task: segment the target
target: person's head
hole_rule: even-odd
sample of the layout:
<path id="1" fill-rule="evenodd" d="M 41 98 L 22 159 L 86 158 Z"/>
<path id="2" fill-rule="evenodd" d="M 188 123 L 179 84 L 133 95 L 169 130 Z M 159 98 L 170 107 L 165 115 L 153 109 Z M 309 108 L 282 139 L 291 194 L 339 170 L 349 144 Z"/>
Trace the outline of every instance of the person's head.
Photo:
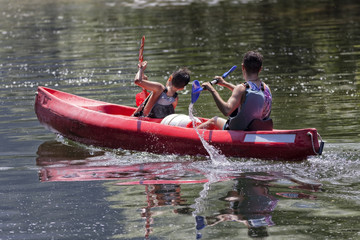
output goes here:
<path id="1" fill-rule="evenodd" d="M 172 77 L 172 84 L 175 88 L 180 89 L 182 89 L 189 83 L 190 79 L 190 71 L 186 68 L 182 68 L 176 71 L 171 75 Z"/>
<path id="2" fill-rule="evenodd" d="M 248 75 L 254 74 L 258 74 L 260 71 L 262 67 L 263 57 L 261 54 L 255 51 L 249 51 L 244 55 L 243 62 L 243 66 L 245 70 Z"/>

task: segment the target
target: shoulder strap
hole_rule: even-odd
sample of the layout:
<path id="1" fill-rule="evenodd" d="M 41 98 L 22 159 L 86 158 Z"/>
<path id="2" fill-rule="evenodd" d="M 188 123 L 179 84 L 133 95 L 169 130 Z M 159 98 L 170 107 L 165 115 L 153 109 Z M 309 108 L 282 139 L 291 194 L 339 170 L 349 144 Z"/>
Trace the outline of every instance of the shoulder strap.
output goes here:
<path id="1" fill-rule="evenodd" d="M 265 83 L 261 82 L 261 86 L 260 84 L 261 88 L 261 91 L 264 92 L 265 90 Z M 244 84 L 247 89 L 251 87 L 250 86 L 248 82 L 245 82 Z"/>
<path id="2" fill-rule="evenodd" d="M 262 81 L 261 83 L 261 89 L 264 93 L 265 89 L 265 85 Z"/>
<path id="3" fill-rule="evenodd" d="M 172 97 L 175 99 L 178 95 L 178 94 L 176 91 Z M 168 91 L 166 87 L 165 90 L 163 92 L 166 94 Z"/>

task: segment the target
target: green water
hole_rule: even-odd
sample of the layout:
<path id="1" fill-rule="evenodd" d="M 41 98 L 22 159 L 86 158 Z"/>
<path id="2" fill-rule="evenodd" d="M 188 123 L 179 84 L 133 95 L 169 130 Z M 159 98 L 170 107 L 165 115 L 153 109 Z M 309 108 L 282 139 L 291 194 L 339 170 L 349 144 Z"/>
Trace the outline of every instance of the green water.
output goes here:
<path id="1" fill-rule="evenodd" d="M 262 217 L 268 219 L 263 235 L 267 239 L 360 239 L 359 225 L 360 113 L 360 4 L 355 0 L 338 1 L 332 0 L 223 1 L 171 0 L 136 1 L 82 0 L 75 1 L 61 0 L 21 0 L 8 1 L 0 0 L 0 192 L 2 202 L 0 209 L 0 239 L 196 239 L 250 239 L 248 220 Z M 146 36 L 144 58 L 149 62 L 147 73 L 150 79 L 164 83 L 170 74 L 179 67 L 186 66 L 192 71 L 192 80 L 209 81 L 213 76 L 222 74 L 234 65 L 240 66 L 243 54 L 249 50 L 258 50 L 264 55 L 264 68 L 259 77 L 271 87 L 273 96 L 272 118 L 276 129 L 316 128 L 326 142 L 324 154 L 299 163 L 273 162 L 250 159 L 227 158 L 231 166 L 214 166 L 208 157 L 160 155 L 122 150 L 108 150 L 76 144 L 53 134 L 38 123 L 33 107 L 36 88 L 40 85 L 103 101 L 135 106 L 135 94 L 142 90 L 132 82 L 137 69 L 138 51 L 142 34 Z M 195 105 L 195 115 L 203 117 L 221 116 L 209 93 L 203 91 Z M 190 84 L 180 95 L 177 112 L 188 114 L 191 90 Z M 268 203 L 274 206 L 258 214 L 248 209 L 255 206 L 253 198 L 258 198 L 261 206 Z M 227 78 L 230 82 L 236 84 L 243 81 L 240 67 Z M 229 96 L 228 90 L 217 87 L 224 100 Z M 44 171 L 50 171 L 53 177 L 39 180 Z M 78 176 L 89 172 L 90 179 L 82 182 Z M 56 182 L 54 176 L 65 176 L 68 182 Z M 248 207 L 239 206 L 241 197 L 247 200 Z M 239 197 L 232 201 L 226 198 L 230 193 Z M 184 184 L 183 180 L 198 180 L 198 183 Z M 171 181 L 157 185 L 153 180 Z M 118 185 L 131 180 L 133 185 Z M 201 222 L 199 217 L 203 217 L 204 228 L 200 229 Z M 95 181 L 94 171 L 102 178 Z"/>

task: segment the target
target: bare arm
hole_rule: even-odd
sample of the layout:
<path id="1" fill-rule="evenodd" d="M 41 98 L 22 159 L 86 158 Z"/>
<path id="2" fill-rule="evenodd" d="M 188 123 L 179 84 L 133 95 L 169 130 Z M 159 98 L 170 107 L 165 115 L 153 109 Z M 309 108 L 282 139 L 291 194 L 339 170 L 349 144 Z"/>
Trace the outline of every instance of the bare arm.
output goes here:
<path id="1" fill-rule="evenodd" d="M 223 86 L 227 88 L 232 91 L 233 91 L 236 86 L 232 84 L 227 82 L 220 76 L 215 76 L 215 78 L 213 78 L 218 80 L 217 84 L 221 86 Z"/>
<path id="2" fill-rule="evenodd" d="M 243 96 L 245 92 L 245 88 L 243 85 L 239 85 L 234 87 L 231 95 L 227 102 L 224 101 L 219 94 L 213 87 L 210 83 L 204 83 L 202 86 L 211 93 L 217 106 L 222 113 L 226 116 L 229 116 L 241 103 Z"/>
<path id="3" fill-rule="evenodd" d="M 144 116 L 148 116 L 156 102 L 160 96 L 162 92 L 153 92 L 150 96 L 150 97 L 148 101 L 143 110 L 143 114 Z"/>
<path id="4" fill-rule="evenodd" d="M 143 62 L 138 64 L 138 67 L 139 69 L 134 79 L 134 83 L 139 86 L 153 92 L 161 92 L 163 91 L 165 87 L 160 83 L 156 82 L 148 81 L 148 79 L 146 75 L 144 75 L 144 72 L 147 66 L 147 61 L 145 61 Z"/>
<path id="5" fill-rule="evenodd" d="M 147 62 L 145 61 L 141 63 L 139 63 L 138 67 L 139 69 L 134 79 L 134 83 L 139 86 L 148 90 L 152 92 L 152 93 L 146 105 L 143 110 L 143 115 L 146 116 L 149 114 L 152 108 L 161 94 L 164 90 L 165 88 L 161 83 L 149 81 L 146 75 L 144 75 L 144 72 L 147 66 Z"/>
<path id="6" fill-rule="evenodd" d="M 149 81 L 147 80 L 142 80 L 141 82 L 136 85 L 138 85 L 148 90 L 152 91 L 152 93 L 148 101 L 143 110 L 143 115 L 146 116 L 149 114 L 152 108 L 158 99 L 165 88 L 161 83 Z"/>
<path id="7" fill-rule="evenodd" d="M 153 92 L 162 92 L 165 88 L 161 83 L 149 81 L 147 80 L 141 80 L 143 81 L 141 81 L 136 82 L 135 80 L 135 84 L 136 84 L 141 87 Z"/>

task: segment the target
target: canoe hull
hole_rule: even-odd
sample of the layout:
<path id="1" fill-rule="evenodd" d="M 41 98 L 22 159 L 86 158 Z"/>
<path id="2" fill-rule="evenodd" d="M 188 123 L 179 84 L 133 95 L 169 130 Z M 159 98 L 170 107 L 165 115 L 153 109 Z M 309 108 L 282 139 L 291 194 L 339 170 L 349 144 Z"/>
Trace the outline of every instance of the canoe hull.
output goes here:
<path id="1" fill-rule="evenodd" d="M 208 155 L 197 134 L 195 129 L 171 126 L 159 124 L 161 119 L 138 118 L 129 116 L 134 112 L 135 108 L 98 101 L 89 99 L 39 86 L 35 102 L 35 111 L 40 123 L 67 138 L 84 144 L 110 148 L 152 152 L 157 153 L 188 155 Z M 319 151 L 319 146 L 316 129 L 299 129 L 297 130 L 282 130 L 247 132 L 243 131 L 201 130 L 204 135 L 204 139 L 226 156 L 282 160 L 301 160 Z"/>

